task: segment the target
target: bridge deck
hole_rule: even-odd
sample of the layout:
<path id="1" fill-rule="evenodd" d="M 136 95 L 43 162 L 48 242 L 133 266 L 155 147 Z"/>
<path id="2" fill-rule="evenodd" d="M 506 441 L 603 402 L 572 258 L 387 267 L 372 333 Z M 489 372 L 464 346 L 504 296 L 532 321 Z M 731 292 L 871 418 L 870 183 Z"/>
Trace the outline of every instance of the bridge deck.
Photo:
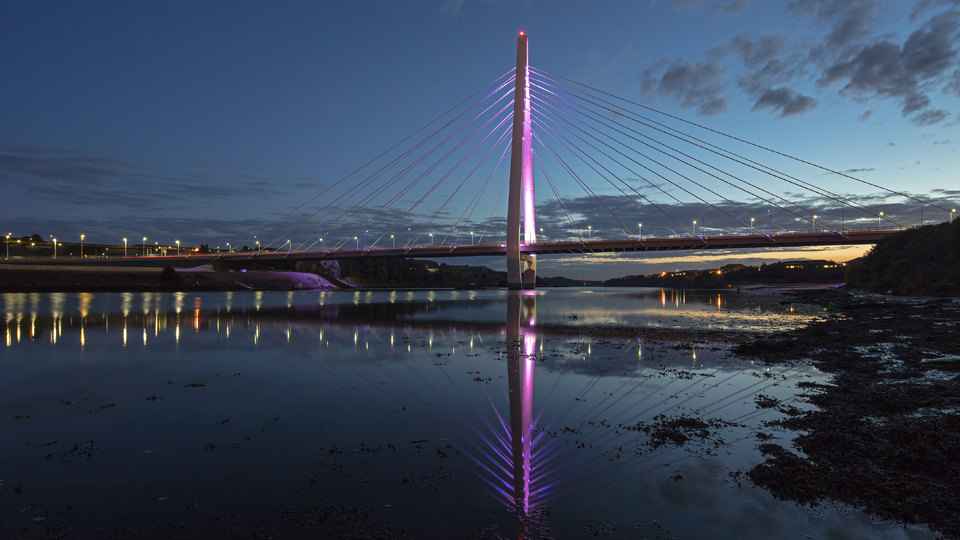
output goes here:
<path id="1" fill-rule="evenodd" d="M 32 259 L 11 259 L 3 262 L 12 265 L 79 266 L 173 267 L 184 268 L 213 264 L 231 268 L 251 267 L 259 263 L 286 261 L 309 261 L 388 258 L 432 258 L 474 256 L 506 256 L 506 244 L 453 245 L 448 245 L 380 248 L 318 251 L 270 251 L 135 257 Z M 792 232 L 772 235 L 760 234 L 737 236 L 646 238 L 627 238 L 548 242 L 522 245 L 521 251 L 533 254 L 561 254 L 665 251 L 709 249 L 732 249 L 871 244 L 900 229 L 871 229 L 867 230 L 847 231 L 844 235 L 831 231 Z"/>

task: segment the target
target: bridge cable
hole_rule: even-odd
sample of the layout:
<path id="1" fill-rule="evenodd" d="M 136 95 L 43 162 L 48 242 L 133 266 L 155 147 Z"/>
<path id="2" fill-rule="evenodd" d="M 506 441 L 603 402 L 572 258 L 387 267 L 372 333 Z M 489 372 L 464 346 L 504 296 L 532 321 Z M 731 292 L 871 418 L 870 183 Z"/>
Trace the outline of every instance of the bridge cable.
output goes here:
<path id="1" fill-rule="evenodd" d="M 718 208 L 708 201 L 667 178 L 661 174 L 655 171 L 643 164 L 637 161 L 611 145 L 602 141 L 595 136 L 588 134 L 591 138 L 636 164 L 659 177 L 692 196 L 698 199 L 709 206 L 746 226 L 746 224 L 719 208 Z M 688 181 L 716 195 L 726 201 L 738 206 L 738 203 L 729 200 L 710 189 L 689 178 L 682 174 L 638 151 L 631 149 L 632 150 L 641 156 L 645 158 Z M 607 155 L 607 157 L 622 167 L 623 167 L 635 175 L 636 173 L 617 160 Z M 731 232 L 721 226 L 720 228 L 729 234 Z M 586 133 L 582 128 L 577 127 L 578 131 Z M 545 105 L 556 108 L 546 102 L 544 102 Z M 622 143 L 623 142 L 617 141 L 620 145 L 627 146 Z M 602 122 L 595 120 L 603 125 L 609 126 Z M 616 141 L 614 138 L 604 134 L 606 136 Z M 591 127 L 595 131 L 601 132 L 595 128 Z M 536 99 L 542 101 L 542 98 L 538 97 Z M 558 110 L 559 113 L 569 116 Z M 556 123 L 556 119 L 552 121 Z"/>
<path id="2" fill-rule="evenodd" d="M 472 120 L 452 133 L 434 147 L 405 167 L 398 173 L 393 176 L 387 183 L 382 185 L 366 196 L 351 208 L 344 211 L 333 222 L 338 226 L 349 218 L 350 215 L 354 215 L 358 206 L 364 207 L 390 187 L 394 185 L 403 177 L 463 130 L 486 112 L 494 105 L 510 93 L 507 92 L 495 101 L 483 111 L 475 116 Z M 388 204 L 389 206 L 410 189 L 413 185 L 408 186 L 393 198 Z M 488 96 L 457 117 L 454 121 L 458 119 L 491 96 Z M 349 235 L 336 244 L 338 248 L 349 239 Z M 510 82 L 508 81 L 493 92 L 501 90 Z M 409 153 L 401 157 L 401 159 L 413 154 Z M 453 122 L 452 121 L 443 128 L 449 127 Z M 385 209 L 381 207 L 381 211 Z M 419 178 L 414 184 L 419 181 Z"/>
<path id="3" fill-rule="evenodd" d="M 495 85 L 499 80 L 510 75 L 511 72 L 515 72 L 516 68 L 512 68 L 502 75 L 476 92 L 472 94 L 446 111 L 377 156 L 362 165 L 332 185 L 285 214 L 271 223 L 260 229 L 256 235 L 249 237 L 241 242 L 241 245 L 262 233 L 279 222 L 314 200 L 331 189 L 344 182 L 354 175 L 404 143 L 441 119 L 491 86 Z"/>
<path id="4" fill-rule="evenodd" d="M 570 105 L 570 109 L 588 118 L 593 121 L 611 129 L 671 158 L 678 161 L 683 164 L 714 178 L 728 185 L 789 212 L 790 211 L 745 189 L 704 170 L 662 150 L 662 149 L 654 147 L 622 131 L 611 126 L 602 120 L 600 116 L 596 115 L 592 117 L 578 107 Z M 592 126 L 587 126 L 591 129 L 600 133 L 628 149 L 647 159 L 669 171 L 715 195 L 720 198 L 729 203 L 740 208 L 749 214 L 759 217 L 761 216 L 737 203 L 737 202 L 725 197 L 685 175 L 677 171 L 642 153 Z M 714 206 L 709 202 L 674 183 L 665 177 L 613 147 L 609 144 L 600 142 L 621 155 L 647 170 L 688 193 L 742 225 L 747 226 L 746 223 L 733 216 L 721 209 Z M 694 160 L 700 162 L 700 161 L 658 141 L 651 139 L 661 145 L 682 155 L 689 157 Z M 648 136 L 639 133 L 626 126 L 613 121 L 615 124 L 644 137 L 649 138 Z M 799 207 L 800 206 L 793 202 L 779 197 L 789 203 Z M 736 177 L 723 171 L 719 171 L 734 178 Z M 556 107 L 544 102 L 544 103 L 552 108 L 556 109 Z M 545 99 L 538 95 L 537 100 Z M 584 121 L 579 121 L 583 125 L 587 125 Z M 703 164 L 705 165 L 716 169 L 708 164 Z M 600 140 L 595 137 L 591 137 L 595 140 Z M 558 110 L 561 114 L 568 115 Z M 793 213 L 799 217 L 804 217 Z M 725 232 L 731 232 L 724 229 Z"/>
<path id="5" fill-rule="evenodd" d="M 483 98 L 455 117 L 446 124 L 388 163 L 359 183 L 337 197 L 325 206 L 315 212 L 287 233 L 306 225 L 311 221 L 315 223 L 322 221 L 334 210 L 329 208 L 342 199 L 349 198 L 351 193 L 358 193 L 398 164 L 440 133 L 470 111 L 512 82 L 512 78 L 503 82 L 500 86 L 489 93 Z M 310 247 L 323 240 L 325 244 L 326 233 L 313 242 Z M 325 210 L 327 210 L 323 217 L 313 219 L 319 214 Z M 399 177 L 395 174 L 394 179 Z M 398 175 L 402 176 L 403 172 Z"/>
<path id="6" fill-rule="evenodd" d="M 573 170 L 538 134 L 534 131 L 534 138 L 542 143 L 548 151 L 561 165 L 572 178 L 590 195 L 590 193 L 578 175 Z M 638 196 L 642 198 L 668 218 L 672 220 L 682 228 L 684 228 L 682 224 L 662 209 L 654 202 L 644 195 L 627 185 Z M 652 217 L 669 230 L 673 235 L 680 236 L 677 232 L 654 215 L 647 213 Z M 643 205 L 627 195 L 627 199 L 633 201 L 643 212 Z M 566 147 L 563 142 L 558 140 L 555 135 L 547 131 L 552 137 Z M 577 230 L 577 233 L 583 242 L 582 230 Z M 582 161 L 584 161 L 582 157 L 573 152 L 572 153 Z M 606 180 L 606 178 L 598 172 L 599 175 Z M 593 194 L 594 199 L 598 198 Z"/>
<path id="7" fill-rule="evenodd" d="M 847 205 L 856 208 L 862 205 L 809 183 L 789 176 L 764 165 L 757 163 L 728 151 L 705 142 L 706 141 L 699 141 L 718 149 L 725 153 L 729 153 L 757 165 L 753 166 L 719 152 L 710 149 L 680 137 L 672 133 L 668 133 L 662 130 L 633 118 L 629 119 L 640 124 L 692 145 L 738 163 L 754 169 L 762 173 L 805 189 L 826 197 L 842 205 Z M 747 181 L 708 163 L 687 154 L 645 134 L 639 132 L 615 120 L 609 120 L 613 123 L 629 131 L 654 142 L 690 159 L 706 166 L 732 178 L 770 195 L 777 197 L 799 208 L 812 213 L 810 209 L 805 208 L 801 205 L 765 190 Z M 715 178 L 726 184 L 745 192 L 779 208 L 786 210 L 782 207 L 762 197 L 713 174 L 703 170 L 681 159 L 671 155 L 658 148 L 654 149 L 706 174 Z M 636 115 L 631 111 L 618 107 L 619 111 L 605 107 L 581 96 L 574 94 L 573 97 L 587 102 L 618 115 L 623 115 L 623 112 L 627 112 L 631 115 Z M 681 134 L 685 137 L 689 137 L 695 140 L 699 140 L 692 136 L 671 128 L 664 126 L 666 128 Z M 840 225 L 841 231 L 845 226 L 825 216 L 824 219 L 836 225 Z M 750 211 L 744 208 L 747 212 L 759 217 L 756 213 Z M 652 148 L 654 148 L 648 144 L 638 140 L 640 143 Z M 797 215 L 803 220 L 810 221 L 810 219 Z M 636 138 L 621 132 L 619 132 L 635 140 Z M 797 182 L 791 182 L 788 178 L 791 178 Z M 730 203 L 738 204 L 728 199 L 727 199 Z M 877 215 L 877 211 L 873 210 L 874 215 Z M 769 172 L 773 170 L 776 174 Z M 771 226 L 776 226 L 771 222 Z M 602 123 L 602 121 L 594 120 Z M 597 114 L 598 117 L 602 116 Z"/>
<path id="8" fill-rule="evenodd" d="M 646 182 L 650 185 L 676 201 L 680 204 L 692 211 L 699 214 L 682 201 L 660 187 L 633 171 L 627 168 L 593 145 L 586 141 L 582 141 L 611 161 L 613 161 L 628 171 Z M 581 150 L 562 135 L 556 135 L 551 133 L 552 136 L 561 138 L 568 143 L 575 147 L 592 161 L 637 194 L 640 195 L 638 191 L 598 161 L 597 159 Z M 602 178 L 612 185 L 631 200 L 636 203 L 633 199 L 628 196 L 622 189 L 598 171 L 581 157 L 581 160 L 597 173 Z M 661 208 L 657 207 L 658 211 L 659 210 L 669 217 L 683 229 L 693 234 L 695 234 L 681 222 L 675 218 L 664 212 Z M 546 124 L 540 123 L 545 129 L 552 131 L 552 128 Z M 627 233 L 629 237 L 629 229 L 627 228 Z M 614 217 L 618 222 L 620 220 L 614 216 Z M 582 137 L 576 136 L 582 140 Z"/>
<path id="9" fill-rule="evenodd" d="M 365 198 L 361 207 L 367 204 L 376 196 L 383 192 L 386 188 L 395 184 L 400 178 L 435 152 L 476 120 L 507 95 L 506 93 L 467 123 L 459 128 L 423 156 L 419 158 L 391 180 L 387 185 L 383 186 L 376 192 Z M 406 186 L 383 206 L 378 209 L 378 213 L 383 212 L 422 180 L 425 176 L 429 174 L 472 136 L 476 134 L 476 129 L 466 140 L 462 141 L 439 160 L 422 173 L 410 184 Z M 342 224 L 347 218 L 346 212 L 334 221 Z M 336 244 L 339 249 L 348 239 L 347 237 Z M 353 208 L 360 204 L 356 203 Z"/>
<path id="10" fill-rule="evenodd" d="M 605 95 L 670 118 L 716 134 L 781 156 L 855 181 L 878 189 L 947 211 L 947 209 L 931 202 L 920 199 L 852 176 L 790 155 L 713 129 L 629 100 L 558 75 L 531 67 L 536 70 Z M 656 121 L 637 115 L 665 128 L 677 131 Z"/>

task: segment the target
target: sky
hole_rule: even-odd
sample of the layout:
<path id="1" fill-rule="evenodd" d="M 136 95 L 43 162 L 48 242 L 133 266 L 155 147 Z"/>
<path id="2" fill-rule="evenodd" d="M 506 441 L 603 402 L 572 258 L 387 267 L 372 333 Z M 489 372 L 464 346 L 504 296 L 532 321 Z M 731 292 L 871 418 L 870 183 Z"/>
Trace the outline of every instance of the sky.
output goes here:
<path id="1" fill-rule="evenodd" d="M 738 172 L 742 178 L 795 205 L 774 205 L 754 188 L 748 193 L 708 179 L 689 195 L 666 174 L 634 168 L 619 171 L 627 194 L 581 163 L 578 170 L 592 197 L 560 165 L 577 160 L 551 126 L 549 93 L 535 102 L 534 150 L 549 163 L 536 171 L 538 223 L 547 239 L 586 235 L 620 238 L 643 226 L 644 235 L 750 232 L 745 220 L 774 210 L 767 227 L 794 230 L 821 227 L 918 224 L 944 221 L 960 203 L 960 186 L 956 180 L 960 97 L 960 1 L 810 0 L 676 0 L 584 2 L 557 0 L 434 0 L 403 2 L 3 2 L 0 9 L 0 227 L 15 237 L 37 234 L 61 240 L 118 244 L 122 241 L 222 245 L 281 245 L 298 223 L 323 216 L 332 203 L 341 211 L 361 199 L 334 199 L 344 186 L 357 186 L 380 166 L 375 158 L 397 145 L 421 140 L 421 128 L 513 69 L 519 31 L 529 35 L 530 60 L 537 82 L 575 85 L 715 142 L 805 182 L 830 190 L 831 197 Z M 413 241 L 424 243 L 457 227 L 461 238 L 502 229 L 507 206 L 496 201 L 507 169 L 496 168 L 498 131 L 492 132 L 484 159 L 460 191 L 446 184 L 417 206 L 424 187 L 404 191 L 387 211 L 350 214 L 372 241 Z M 867 248 L 849 248 L 541 257 L 538 274 L 599 279 L 669 270 L 805 258 L 850 259 Z M 363 243 L 344 221 L 339 229 L 325 224 L 300 225 L 296 246 Z M 832 203 L 839 197 L 885 212 L 885 220 Z M 498 257 L 442 261 L 504 268 Z M 718 136 L 719 132 L 781 152 L 774 154 Z M 626 122 L 624 113 L 607 110 L 596 121 Z M 462 181 L 467 169 L 456 169 L 451 181 Z"/>

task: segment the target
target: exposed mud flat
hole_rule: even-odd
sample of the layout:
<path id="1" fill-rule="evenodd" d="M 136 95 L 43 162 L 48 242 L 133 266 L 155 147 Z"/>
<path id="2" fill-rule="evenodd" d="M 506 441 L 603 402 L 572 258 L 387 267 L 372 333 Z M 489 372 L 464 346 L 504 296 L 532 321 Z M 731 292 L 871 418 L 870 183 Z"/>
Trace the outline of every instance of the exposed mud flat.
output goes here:
<path id="1" fill-rule="evenodd" d="M 787 418 L 769 423 L 774 427 L 802 432 L 790 446 L 766 443 L 759 447 L 768 459 L 749 472 L 750 479 L 779 498 L 814 505 L 832 500 L 860 508 L 880 518 L 924 525 L 948 538 L 960 538 L 960 362 L 921 363 L 926 360 L 960 355 L 960 300 L 895 297 L 839 291 L 806 291 L 787 293 L 796 300 L 837 309 L 832 315 L 803 328 L 740 344 L 734 352 L 771 364 L 810 362 L 819 369 L 835 375 L 832 385 L 810 385 L 806 400 L 817 408 L 810 410 L 789 409 Z"/>

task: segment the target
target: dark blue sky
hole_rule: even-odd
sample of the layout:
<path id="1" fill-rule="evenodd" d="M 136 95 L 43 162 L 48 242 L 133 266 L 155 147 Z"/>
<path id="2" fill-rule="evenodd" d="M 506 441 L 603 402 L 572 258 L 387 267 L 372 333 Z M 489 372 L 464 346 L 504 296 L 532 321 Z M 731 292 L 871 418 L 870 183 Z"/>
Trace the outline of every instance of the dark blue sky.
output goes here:
<path id="1" fill-rule="evenodd" d="M 571 2 L 438 0 L 417 2 L 6 2 L 0 5 L 0 227 L 16 236 L 37 233 L 69 240 L 83 232 L 94 243 L 146 236 L 161 243 L 218 244 L 241 240 L 328 186 L 513 67 L 517 30 L 528 31 L 533 66 L 838 170 L 854 172 L 873 183 L 958 207 L 957 132 L 960 73 L 957 49 L 960 15 L 957 1 L 800 0 L 789 2 L 734 0 Z M 658 270 L 661 266 L 595 259 L 541 261 L 541 273 L 579 273 L 599 277 Z M 880 198 L 874 200 L 907 219 L 915 206 Z M 831 183 L 821 173 L 808 173 L 812 182 Z M 537 194 L 549 205 L 551 192 L 543 186 Z M 850 194 L 875 195 L 872 190 L 850 187 Z"/>

